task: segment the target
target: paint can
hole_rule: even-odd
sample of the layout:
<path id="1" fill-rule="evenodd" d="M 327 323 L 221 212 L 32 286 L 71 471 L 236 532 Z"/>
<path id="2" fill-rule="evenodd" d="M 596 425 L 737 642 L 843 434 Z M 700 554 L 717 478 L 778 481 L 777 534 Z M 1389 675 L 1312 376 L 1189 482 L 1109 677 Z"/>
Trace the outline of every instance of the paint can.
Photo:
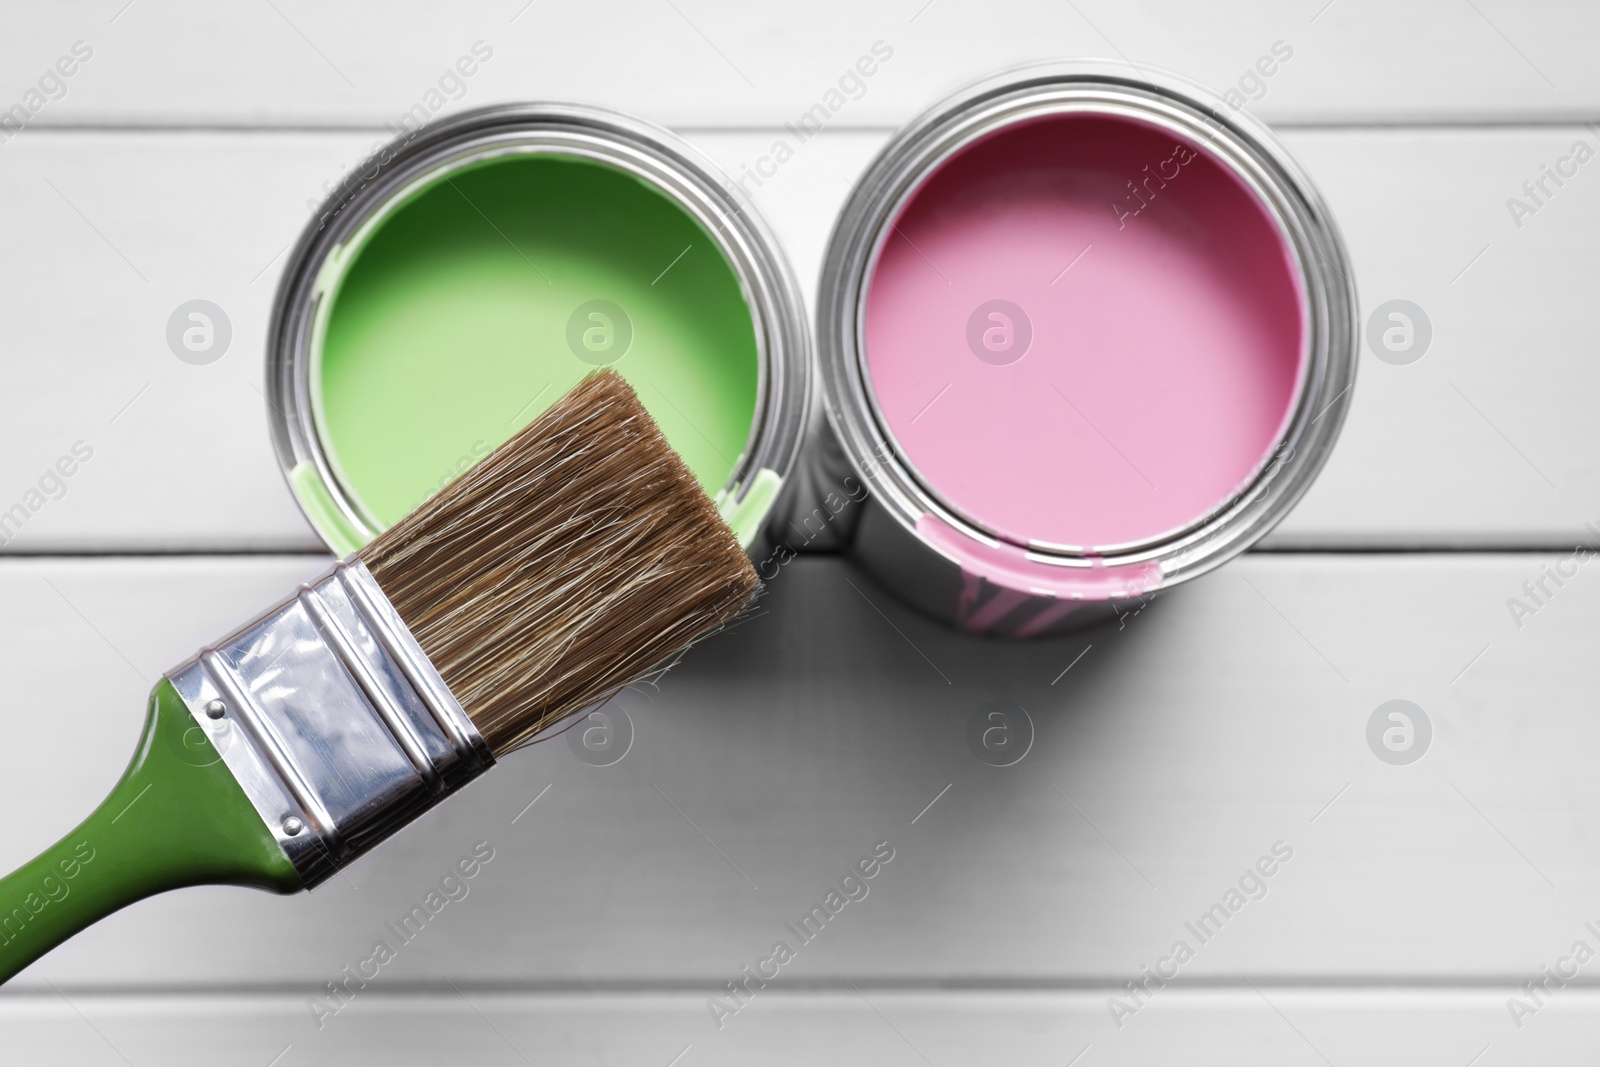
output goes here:
<path id="1" fill-rule="evenodd" d="M 785 531 L 826 526 L 879 582 L 927 613 L 975 632 L 1021 637 L 1052 633 L 1134 610 L 1162 591 L 1213 569 L 1259 540 L 1286 515 L 1321 470 L 1342 424 L 1356 368 L 1356 298 L 1347 255 L 1330 213 L 1304 171 L 1266 127 L 1208 91 L 1175 76 L 1107 63 L 1033 66 L 991 77 L 941 102 L 900 131 L 869 166 L 836 223 L 825 258 L 817 309 L 819 366 L 827 428 L 807 452 L 808 494 Z"/>
<path id="2" fill-rule="evenodd" d="M 541 103 L 489 107 L 462 113 L 400 136 L 367 159 L 328 198 L 294 247 L 275 300 L 267 351 L 267 398 L 276 451 L 290 488 L 318 535 L 340 556 L 355 551 L 511 436 L 596 366 L 611 365 L 627 378 L 749 550 L 760 552 L 769 514 L 791 475 L 807 423 L 812 377 L 807 329 L 792 272 L 766 225 L 711 162 L 671 132 L 632 117 L 596 107 Z"/>

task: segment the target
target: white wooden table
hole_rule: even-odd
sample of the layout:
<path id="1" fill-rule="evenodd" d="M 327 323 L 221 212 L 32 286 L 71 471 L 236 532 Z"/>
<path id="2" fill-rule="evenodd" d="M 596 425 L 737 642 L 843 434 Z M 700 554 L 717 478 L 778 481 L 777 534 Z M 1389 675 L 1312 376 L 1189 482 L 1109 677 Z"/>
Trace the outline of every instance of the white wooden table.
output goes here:
<path id="1" fill-rule="evenodd" d="M 1250 107 L 1279 128 L 1328 196 L 1351 246 L 1364 308 L 1404 298 L 1426 309 L 1435 337 L 1421 362 L 1393 367 L 1365 352 L 1344 438 L 1316 488 L 1262 549 L 1159 601 L 1122 630 L 1019 645 L 970 640 L 913 615 L 832 556 L 799 559 L 773 583 L 762 615 L 699 650 L 654 693 L 624 697 L 637 737 L 621 763 L 596 769 L 558 743 L 525 753 L 309 898 L 199 889 L 148 902 L 98 925 L 0 991 L 0 1060 L 9 1065 L 614 1064 L 1479 1064 L 1592 1062 L 1600 1026 L 1600 960 L 1516 1019 L 1507 1001 L 1582 942 L 1600 948 L 1600 717 L 1600 564 L 1584 567 L 1519 627 L 1506 602 L 1600 525 L 1600 373 L 1593 308 L 1600 263 L 1600 162 L 1591 160 L 1518 226 L 1506 202 L 1579 140 L 1600 152 L 1600 7 L 1501 0 L 1148 1 L 948 0 L 760 6 L 713 0 L 316 5 L 303 0 L 102 0 L 18 7 L 0 41 L 0 110 L 82 40 L 94 54 L 1 150 L 0 511 L 81 440 L 94 454 L 0 553 L 0 650 L 10 689 L 0 761 L 0 867 L 25 861 L 95 804 L 125 763 L 158 672 L 327 563 L 276 472 L 259 391 L 269 297 L 307 206 L 479 40 L 494 52 L 448 109 L 536 97 L 585 99 L 671 124 L 736 173 L 881 39 L 894 57 L 756 197 L 808 282 L 849 182 L 898 124 L 962 82 L 1025 59 L 1121 55 L 1228 89 L 1278 40 L 1294 50 Z M 307 1004 L 479 840 L 496 854 L 460 900 L 320 1030 Z M 707 1005 L 880 840 L 896 853 L 857 901 L 719 1029 Z M 1037 735 L 1025 760 L 1002 769 L 978 761 L 963 739 L 973 709 L 1000 697 L 1027 708 Z M 166 349 L 166 316 L 194 297 L 222 305 L 235 334 L 221 362 L 191 367 Z M 1392 767 L 1368 749 L 1367 718 L 1391 698 L 1422 706 L 1434 733 L 1420 762 Z M 1278 841 L 1294 856 L 1204 945 L 1185 931 Z M 1183 938 L 1197 951 L 1142 1006 L 1122 989 Z"/>

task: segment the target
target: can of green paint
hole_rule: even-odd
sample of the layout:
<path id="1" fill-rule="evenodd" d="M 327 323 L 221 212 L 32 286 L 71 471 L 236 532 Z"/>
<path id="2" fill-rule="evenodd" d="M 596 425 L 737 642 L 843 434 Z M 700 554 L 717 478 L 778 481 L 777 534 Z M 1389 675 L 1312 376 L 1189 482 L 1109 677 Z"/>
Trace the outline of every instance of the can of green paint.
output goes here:
<path id="1" fill-rule="evenodd" d="M 509 438 L 595 366 L 609 365 L 624 374 L 749 550 L 764 551 L 766 522 L 793 469 L 808 419 L 812 382 L 807 331 L 793 274 L 766 225 L 709 160 L 665 129 L 613 111 L 568 104 L 521 104 L 467 111 L 390 142 L 337 187 L 300 237 L 277 293 L 268 340 L 267 398 L 276 451 L 292 492 L 315 530 L 336 554 L 353 552 Z"/>

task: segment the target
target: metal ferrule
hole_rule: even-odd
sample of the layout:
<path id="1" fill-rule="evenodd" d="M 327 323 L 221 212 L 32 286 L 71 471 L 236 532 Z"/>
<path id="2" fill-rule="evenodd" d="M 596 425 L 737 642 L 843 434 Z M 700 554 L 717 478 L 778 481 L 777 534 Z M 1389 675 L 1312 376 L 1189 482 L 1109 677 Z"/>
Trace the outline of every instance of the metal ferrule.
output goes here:
<path id="1" fill-rule="evenodd" d="M 245 627 L 166 674 L 308 887 L 317 885 L 493 765 L 493 754 L 363 563 L 354 556 Z"/>

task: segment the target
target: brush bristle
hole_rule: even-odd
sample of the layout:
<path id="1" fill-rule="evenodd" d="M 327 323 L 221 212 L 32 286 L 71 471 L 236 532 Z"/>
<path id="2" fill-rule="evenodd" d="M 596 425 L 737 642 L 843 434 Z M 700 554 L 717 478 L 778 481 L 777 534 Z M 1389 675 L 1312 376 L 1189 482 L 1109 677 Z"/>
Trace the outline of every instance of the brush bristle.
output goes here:
<path id="1" fill-rule="evenodd" d="M 713 504 L 622 378 L 610 370 L 592 373 L 523 431 L 361 551 L 364 562 L 496 756 L 511 751 L 551 725 L 646 675 L 743 611 L 760 585 L 754 570 Z"/>

